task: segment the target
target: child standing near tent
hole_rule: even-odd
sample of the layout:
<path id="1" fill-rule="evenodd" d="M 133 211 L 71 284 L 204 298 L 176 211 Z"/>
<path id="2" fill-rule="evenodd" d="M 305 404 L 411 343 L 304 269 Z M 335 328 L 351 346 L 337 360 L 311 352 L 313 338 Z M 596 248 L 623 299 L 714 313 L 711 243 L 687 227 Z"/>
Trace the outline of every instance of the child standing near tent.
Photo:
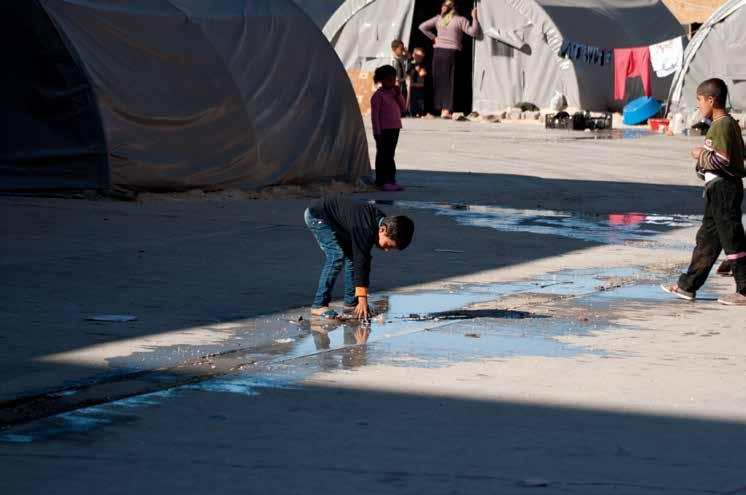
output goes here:
<path id="1" fill-rule="evenodd" d="M 390 65 L 395 68 L 397 75 L 397 84 L 400 88 L 401 94 L 406 101 L 408 97 L 408 87 L 406 81 L 406 70 L 408 61 L 407 58 L 407 50 L 403 41 L 397 39 L 391 43 L 392 53 L 391 61 Z"/>
<path id="2" fill-rule="evenodd" d="M 411 242 L 414 230 L 414 224 L 411 219 L 405 216 L 388 216 L 371 204 L 355 202 L 345 198 L 328 198 L 314 201 L 304 212 L 305 223 L 316 239 L 326 257 L 311 311 L 313 315 L 331 319 L 339 319 L 339 314 L 329 307 L 333 287 L 340 272 L 344 269 L 345 288 L 344 293 L 345 311 L 354 311 L 357 318 L 367 320 L 369 316 L 368 299 L 369 277 L 372 257 L 371 252 L 374 245 L 385 252 L 406 249 Z"/>
<path id="3" fill-rule="evenodd" d="M 424 48 L 415 48 L 413 52 L 413 59 L 408 63 L 407 70 L 407 83 L 409 91 L 408 105 L 408 114 L 412 117 L 420 117 L 426 114 L 425 106 L 426 90 L 425 88 L 426 78 L 428 74 L 424 64 L 426 55 Z"/>
<path id="4" fill-rule="evenodd" d="M 397 77 L 396 69 L 388 64 L 376 69 L 374 76 L 374 82 L 381 85 L 371 98 L 371 116 L 373 131 L 377 149 L 375 164 L 375 177 L 376 185 L 385 191 L 400 191 L 404 188 L 396 183 L 395 152 L 402 126 L 401 115 L 406 110 L 406 104 L 396 83 Z"/>
<path id="5" fill-rule="evenodd" d="M 725 250 L 727 259 L 731 262 L 736 284 L 736 293 L 720 298 L 718 302 L 729 305 L 746 305 L 746 240 L 742 223 L 743 179 L 746 175 L 744 164 L 744 143 L 739 123 L 726 112 L 728 88 L 721 79 L 710 79 L 698 85 L 696 98 L 699 110 L 702 116 L 711 118 L 713 122 L 705 138 L 705 146 L 692 150 L 692 156 L 696 161 L 696 173 L 705 179 L 705 209 L 703 222 L 696 236 L 696 245 L 688 271 L 680 277 L 677 284 L 661 286 L 664 290 L 683 299 L 694 301 L 697 291 L 705 282 L 721 251 Z"/>

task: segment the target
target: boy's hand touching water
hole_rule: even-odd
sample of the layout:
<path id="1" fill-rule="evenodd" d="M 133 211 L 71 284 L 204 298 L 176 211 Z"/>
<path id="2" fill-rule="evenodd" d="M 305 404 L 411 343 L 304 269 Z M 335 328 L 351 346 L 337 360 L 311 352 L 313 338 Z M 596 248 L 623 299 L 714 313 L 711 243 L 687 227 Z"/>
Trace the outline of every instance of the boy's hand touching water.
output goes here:
<path id="1" fill-rule="evenodd" d="M 358 296 L 358 301 L 357 305 L 355 309 L 355 315 L 357 319 L 364 320 L 369 320 L 369 309 L 367 301 L 367 297 L 362 296 Z"/>

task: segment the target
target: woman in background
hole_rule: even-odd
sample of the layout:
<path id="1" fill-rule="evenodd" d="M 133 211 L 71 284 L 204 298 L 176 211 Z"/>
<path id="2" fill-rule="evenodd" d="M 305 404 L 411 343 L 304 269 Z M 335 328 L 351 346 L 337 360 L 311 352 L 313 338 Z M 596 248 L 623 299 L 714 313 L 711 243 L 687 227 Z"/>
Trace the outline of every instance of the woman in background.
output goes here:
<path id="1" fill-rule="evenodd" d="M 419 27 L 420 31 L 434 42 L 433 67 L 434 100 L 433 105 L 436 112 L 440 111 L 441 118 L 450 118 L 453 109 L 454 95 L 454 85 L 457 53 L 462 50 L 462 39 L 464 34 L 474 37 L 479 35 L 480 29 L 477 17 L 477 8 L 472 9 L 472 20 L 471 24 L 465 17 L 458 15 L 454 0 L 445 0 L 441 7 L 441 13 L 429 20 L 422 23 Z"/>

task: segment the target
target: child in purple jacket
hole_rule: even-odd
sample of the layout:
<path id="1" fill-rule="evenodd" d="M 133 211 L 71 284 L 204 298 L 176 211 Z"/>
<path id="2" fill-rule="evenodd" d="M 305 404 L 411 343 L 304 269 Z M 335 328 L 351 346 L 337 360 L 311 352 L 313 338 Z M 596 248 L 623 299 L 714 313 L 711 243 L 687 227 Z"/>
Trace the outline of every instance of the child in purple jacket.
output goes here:
<path id="1" fill-rule="evenodd" d="M 397 70 L 388 64 L 377 68 L 374 74 L 374 82 L 381 85 L 371 98 L 371 116 L 374 136 L 377 149 L 375 164 L 375 177 L 376 185 L 385 191 L 400 191 L 404 188 L 396 183 L 396 175 L 395 152 L 402 126 L 401 115 L 406 109 L 406 104 L 397 83 Z"/>

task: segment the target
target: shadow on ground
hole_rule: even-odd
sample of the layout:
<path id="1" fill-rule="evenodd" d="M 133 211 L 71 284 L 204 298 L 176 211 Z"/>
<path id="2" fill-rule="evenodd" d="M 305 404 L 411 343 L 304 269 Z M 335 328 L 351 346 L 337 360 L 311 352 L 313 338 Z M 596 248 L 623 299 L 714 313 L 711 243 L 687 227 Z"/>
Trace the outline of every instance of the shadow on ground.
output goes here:
<path id="1" fill-rule="evenodd" d="M 232 321 L 309 304 L 315 287 L 323 256 L 302 222 L 302 213 L 309 200 L 245 201 L 154 201 L 142 203 L 0 197 L 6 216 L 0 261 L 5 283 L 0 294 L 0 317 L 6 330 L 0 338 L 1 399 L 48 385 L 47 376 L 63 381 L 90 374 L 90 370 L 33 361 L 50 354 L 204 325 Z M 360 199 L 383 199 L 469 202 L 517 208 L 549 208 L 599 214 L 635 212 L 699 213 L 702 189 L 696 187 L 593 181 L 559 180 L 513 175 L 448 173 L 403 171 L 400 176 L 410 189 L 401 195 L 383 194 L 356 195 Z M 384 212 L 410 214 L 418 224 L 414 244 L 402 254 L 374 255 L 372 287 L 377 292 L 485 271 L 586 249 L 600 243 L 564 237 L 523 232 L 501 232 L 456 223 L 453 219 L 419 210 L 401 210 L 382 205 Z M 138 316 L 136 323 L 102 324 L 85 320 L 95 314 L 130 314 Z M 335 295 L 342 295 L 340 282 Z"/>
<path id="2" fill-rule="evenodd" d="M 746 483 L 743 470 L 746 429 L 742 423 L 520 403 L 357 390 L 317 387 L 254 389 L 242 394 L 188 390 L 114 411 L 101 411 L 93 428 L 69 429 L 30 443 L 0 444 L 0 475 L 7 493 L 193 493 L 385 493 L 482 493 L 521 494 L 531 487 L 545 486 L 543 493 L 645 494 L 740 493 Z M 500 377 L 475 375 L 470 381 L 493 385 Z M 22 433 L 39 432 L 45 425 L 29 425 Z"/>

